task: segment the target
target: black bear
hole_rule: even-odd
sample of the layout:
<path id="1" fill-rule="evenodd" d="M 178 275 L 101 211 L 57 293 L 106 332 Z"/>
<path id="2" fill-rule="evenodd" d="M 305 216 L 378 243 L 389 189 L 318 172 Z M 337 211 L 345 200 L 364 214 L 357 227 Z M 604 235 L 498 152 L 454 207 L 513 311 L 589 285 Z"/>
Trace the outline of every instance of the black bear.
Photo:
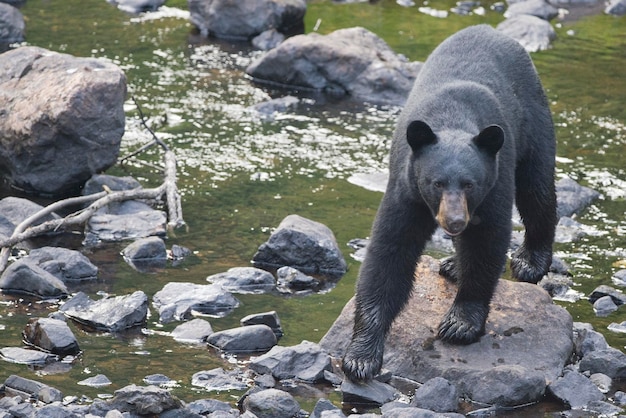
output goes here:
<path id="1" fill-rule="evenodd" d="M 525 227 L 524 242 L 511 258 L 512 275 L 519 280 L 536 283 L 550 268 L 556 219 L 556 201 L 554 178 L 556 142 L 551 114 L 545 93 L 529 55 L 517 42 L 485 24 L 462 30 L 449 38 L 433 51 L 419 73 L 395 129 L 390 153 L 389 182 L 375 219 L 366 256 L 360 271 L 357 287 L 354 332 L 343 361 L 343 371 L 352 381 L 369 380 L 381 369 L 386 334 L 395 318 L 405 305 L 411 293 L 415 268 L 427 241 L 439 225 L 454 241 L 455 255 L 441 263 L 440 274 L 458 284 L 458 291 L 453 304 L 439 325 L 438 336 L 449 343 L 467 344 L 477 341 L 483 334 L 493 292 L 506 263 L 512 228 L 512 207 L 515 200 Z"/>

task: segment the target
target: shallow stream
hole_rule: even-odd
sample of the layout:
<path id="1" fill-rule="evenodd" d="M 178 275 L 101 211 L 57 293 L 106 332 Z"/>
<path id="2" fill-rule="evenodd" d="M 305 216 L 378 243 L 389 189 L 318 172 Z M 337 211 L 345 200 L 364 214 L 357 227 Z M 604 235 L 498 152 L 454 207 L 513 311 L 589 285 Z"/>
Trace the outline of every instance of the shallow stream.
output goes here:
<path id="1" fill-rule="evenodd" d="M 294 213 L 326 224 L 334 233 L 349 265 L 349 271 L 330 292 L 311 296 L 237 295 L 243 304 L 224 319 L 209 319 L 215 331 L 237 326 L 242 316 L 276 309 L 285 333 L 281 345 L 293 345 L 305 340 L 319 342 L 352 294 L 359 266 L 346 242 L 367 237 L 381 194 L 352 185 L 347 179 L 354 174 L 380 171 L 386 168 L 388 146 L 398 109 L 329 99 L 304 93 L 298 108 L 267 121 L 246 109 L 253 104 L 294 92 L 277 91 L 253 84 L 243 69 L 260 53 L 247 45 L 199 37 L 185 16 L 185 1 L 167 1 L 166 13 L 130 16 L 103 0 L 29 0 L 21 10 L 26 19 L 28 44 L 80 56 L 104 57 L 118 64 L 127 74 L 130 95 L 140 104 L 153 130 L 176 151 L 179 161 L 179 185 L 182 191 L 184 217 L 188 225 L 167 238 L 168 248 L 174 243 L 190 248 L 194 254 L 181 264 L 154 274 L 139 274 L 124 262 L 118 252 L 127 244 L 110 244 L 84 250 L 100 270 L 98 282 L 77 288 L 97 298 L 97 292 L 120 295 L 142 290 L 151 296 L 171 280 L 204 283 L 207 276 L 240 266 L 249 266 L 253 254 L 285 216 Z M 551 102 L 558 134 L 558 176 L 566 175 L 601 192 L 604 197 L 577 218 L 593 232 L 575 244 L 556 245 L 556 252 L 571 265 L 577 291 L 587 295 L 599 284 L 612 285 L 611 274 L 626 266 L 626 168 L 622 159 L 626 151 L 626 19 L 599 14 L 557 24 L 558 38 L 549 51 L 532 54 Z M 144 376 L 160 372 L 179 382 L 173 393 L 186 401 L 214 396 L 190 385 L 192 373 L 217 367 L 235 367 L 234 361 L 203 347 L 180 344 L 165 334 L 178 324 L 159 325 L 154 311 L 145 329 L 119 335 L 88 333 L 71 324 L 85 354 L 73 364 L 41 369 L 1 362 L 0 381 L 13 374 L 42 381 L 69 395 L 101 396 L 132 383 L 141 384 Z M 306 30 L 327 33 L 339 28 L 363 26 L 382 37 L 394 50 L 421 62 L 436 45 L 459 28 L 479 23 L 497 24 L 504 18 L 484 4 L 487 14 L 436 18 L 419 13 L 417 7 L 405 8 L 390 0 L 348 4 L 311 0 L 306 15 Z M 30 317 L 45 316 L 58 305 L 0 295 L 0 346 L 21 346 L 21 332 Z M 606 326 L 626 320 L 626 307 L 605 318 L 596 317 L 588 300 L 561 302 L 577 321 L 590 322 L 614 347 L 625 350 L 626 335 L 608 331 Z M 111 169 L 110 174 L 134 176 L 147 187 L 160 181 L 158 149 L 152 149 L 124 166 Z M 125 155 L 151 139 L 140 123 L 132 100 L 127 103 L 127 131 L 121 143 Z M 114 384 L 103 388 L 80 387 L 77 382 L 100 373 L 105 374 Z M 319 395 L 340 403 L 338 392 L 301 394 L 302 407 L 310 411 Z M 80 249 L 80 236 L 65 237 L 65 243 Z M 435 1 L 429 6 L 447 10 L 453 2 Z M 220 394 L 221 399 L 235 401 L 240 393 Z"/>

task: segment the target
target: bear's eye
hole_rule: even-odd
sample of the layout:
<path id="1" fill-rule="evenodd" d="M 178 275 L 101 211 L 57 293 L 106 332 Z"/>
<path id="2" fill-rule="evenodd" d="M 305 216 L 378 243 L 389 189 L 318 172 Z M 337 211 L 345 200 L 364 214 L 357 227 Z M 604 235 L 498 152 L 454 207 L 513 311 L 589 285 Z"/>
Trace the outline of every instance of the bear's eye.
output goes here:
<path id="1" fill-rule="evenodd" d="M 435 188 L 440 189 L 444 187 L 444 183 L 441 181 L 435 181 L 433 184 Z"/>
<path id="2" fill-rule="evenodd" d="M 464 182 L 463 187 L 465 190 L 469 190 L 473 188 L 474 187 L 473 183 L 471 183 L 467 182 L 469 183 L 465 183 Z"/>

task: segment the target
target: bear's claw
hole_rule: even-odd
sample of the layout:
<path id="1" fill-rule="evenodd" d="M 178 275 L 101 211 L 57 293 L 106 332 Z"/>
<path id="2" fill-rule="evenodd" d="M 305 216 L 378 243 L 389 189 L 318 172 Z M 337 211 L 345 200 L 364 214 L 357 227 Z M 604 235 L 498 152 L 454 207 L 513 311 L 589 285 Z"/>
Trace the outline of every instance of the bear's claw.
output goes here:
<path id="1" fill-rule="evenodd" d="M 514 253 L 510 263 L 513 277 L 520 281 L 532 283 L 537 283 L 549 270 L 552 259 L 552 253 L 550 250 L 529 252 L 522 246 Z"/>
<path id="2" fill-rule="evenodd" d="M 348 379 L 354 382 L 368 381 L 373 379 L 380 371 L 382 366 L 382 353 L 378 353 L 378 351 L 374 349 L 364 350 L 368 353 L 364 355 L 354 354 L 362 350 L 352 348 L 352 343 L 343 359 L 342 369 Z"/>
<path id="3" fill-rule="evenodd" d="M 482 302 L 461 302 L 453 305 L 445 316 L 439 326 L 438 334 L 441 339 L 456 344 L 470 344 L 479 340 L 485 331 L 485 323 L 488 313 L 488 308 Z"/>

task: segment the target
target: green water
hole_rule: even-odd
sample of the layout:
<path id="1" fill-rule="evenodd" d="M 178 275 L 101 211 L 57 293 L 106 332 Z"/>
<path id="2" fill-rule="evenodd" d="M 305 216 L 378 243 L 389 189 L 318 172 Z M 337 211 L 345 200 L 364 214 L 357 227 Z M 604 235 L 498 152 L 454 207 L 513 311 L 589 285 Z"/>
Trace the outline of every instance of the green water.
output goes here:
<path id="1" fill-rule="evenodd" d="M 179 243 L 195 253 L 181 265 L 150 275 L 136 273 L 121 260 L 117 243 L 86 251 L 100 269 L 99 282 L 83 289 L 95 297 L 98 290 L 120 295 L 139 289 L 151 296 L 171 280 L 204 283 L 206 276 L 237 266 L 248 266 L 253 254 L 285 216 L 294 213 L 327 224 L 333 231 L 349 265 L 349 271 L 330 293 L 304 297 L 237 295 L 243 304 L 228 317 L 210 320 L 215 331 L 237 326 L 240 318 L 251 313 L 276 309 L 286 332 L 280 344 L 291 345 L 306 340 L 319 341 L 352 294 L 359 264 L 350 257 L 351 250 L 345 245 L 350 239 L 367 237 L 381 195 L 352 185 L 346 180 L 352 173 L 384 170 L 389 141 L 398 109 L 307 101 L 290 115 L 264 122 L 245 111 L 248 106 L 282 94 L 250 83 L 243 70 L 259 53 L 243 45 L 199 38 L 185 19 L 136 20 L 102 0 L 30 0 L 22 10 L 26 19 L 28 44 L 77 55 L 105 57 L 117 63 L 127 74 L 130 92 L 148 116 L 148 124 L 177 152 L 184 216 L 188 226 L 167 239 L 168 246 Z M 532 55 L 552 103 L 558 138 L 559 172 L 600 191 L 605 195 L 577 219 L 599 232 L 574 244 L 555 245 L 558 253 L 572 265 L 577 290 L 587 294 L 600 284 L 611 284 L 610 275 L 619 268 L 626 268 L 626 174 L 622 157 L 626 152 L 626 81 L 622 73 L 626 65 L 626 27 L 624 18 L 600 15 L 561 25 L 551 50 Z M 39 380 L 61 389 L 67 395 L 99 396 L 131 383 L 141 384 L 144 376 L 160 372 L 179 382 L 173 393 L 187 401 L 215 395 L 190 386 L 191 374 L 216 367 L 238 367 L 232 361 L 202 347 L 183 345 L 160 333 L 172 330 L 176 324 L 159 325 L 154 310 L 145 331 L 119 335 L 88 333 L 72 325 L 84 354 L 68 371 L 38 370 L 2 362 L 0 380 L 13 373 Z M 438 43 L 460 28 L 479 23 L 497 24 L 503 17 L 488 11 L 486 16 L 455 16 L 439 19 L 420 14 L 416 7 L 407 9 L 387 0 L 376 3 L 340 4 L 315 0 L 308 4 L 306 27 L 309 32 L 319 21 L 319 33 L 360 25 L 381 36 L 392 48 L 413 60 L 423 60 Z M 57 305 L 0 296 L 0 345 L 20 346 L 22 329 L 29 317 L 44 316 L 57 309 Z M 624 308 L 605 318 L 596 318 L 588 300 L 563 304 L 577 321 L 591 322 L 613 346 L 625 350 L 626 335 L 607 331 L 607 324 L 626 320 Z M 127 132 L 123 140 L 123 155 L 151 138 L 138 122 L 136 110 L 129 99 L 127 106 Z M 148 186 L 160 181 L 159 170 L 136 160 L 125 166 L 112 169 L 111 174 L 132 175 Z M 114 385 L 98 389 L 79 386 L 76 382 L 99 373 L 107 375 Z M 141 156 L 141 160 L 158 163 L 160 156 L 156 148 Z M 311 410 L 317 395 L 300 397 L 303 408 Z M 430 2 L 432 8 L 447 9 L 453 2 Z M 169 1 L 167 6 L 186 9 L 185 1 Z M 225 393 L 220 398 L 233 401 L 240 395 Z M 339 403 L 337 392 L 322 394 Z"/>

